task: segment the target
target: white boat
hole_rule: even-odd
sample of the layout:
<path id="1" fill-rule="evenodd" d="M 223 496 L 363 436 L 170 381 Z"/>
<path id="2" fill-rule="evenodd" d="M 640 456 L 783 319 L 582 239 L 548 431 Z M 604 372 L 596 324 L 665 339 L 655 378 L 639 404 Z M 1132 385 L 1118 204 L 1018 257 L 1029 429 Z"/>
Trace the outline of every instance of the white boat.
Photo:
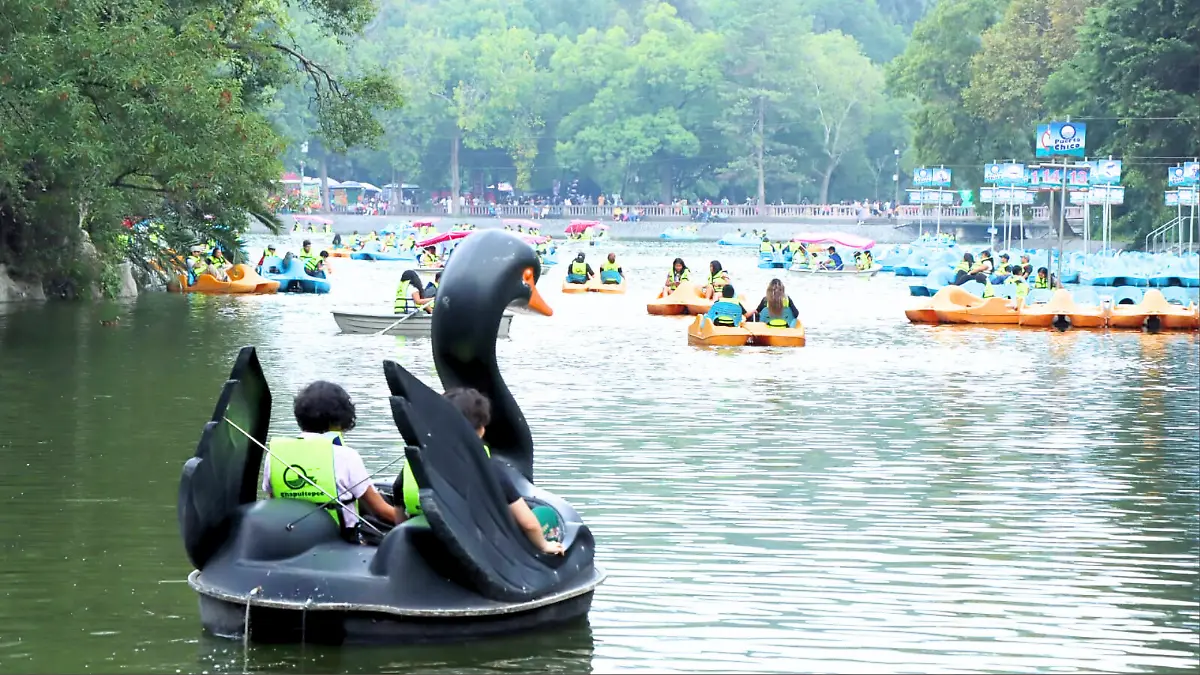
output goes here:
<path id="1" fill-rule="evenodd" d="M 851 276 L 867 278 L 875 276 L 882 268 L 882 264 L 875 264 L 870 268 L 865 270 L 856 268 L 852 265 L 846 266 L 841 270 L 821 269 L 812 269 L 806 266 L 794 264 L 789 269 L 789 271 L 808 275 L 819 276 Z"/>
<path id="2" fill-rule="evenodd" d="M 396 324 L 400 316 L 393 314 L 364 314 L 333 311 L 333 317 L 343 334 L 378 334 L 386 329 L 386 335 L 399 336 L 430 336 L 432 328 L 432 316 L 424 313 L 416 314 Z M 508 338 L 513 314 L 506 312 L 502 316 L 497 333 L 498 337 Z"/>
<path id="3" fill-rule="evenodd" d="M 422 274 L 437 274 L 435 273 L 440 272 L 445 268 L 441 267 L 419 267 L 414 270 Z"/>

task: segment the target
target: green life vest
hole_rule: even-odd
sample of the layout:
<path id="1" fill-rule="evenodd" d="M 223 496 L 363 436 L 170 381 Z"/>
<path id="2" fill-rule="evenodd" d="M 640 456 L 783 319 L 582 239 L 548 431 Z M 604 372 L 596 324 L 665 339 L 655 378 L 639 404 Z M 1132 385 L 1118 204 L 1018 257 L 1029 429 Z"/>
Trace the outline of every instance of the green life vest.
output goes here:
<path id="1" fill-rule="evenodd" d="M 683 281 L 688 281 L 689 279 L 688 269 L 686 268 L 680 273 L 677 274 L 672 267 L 672 269 L 668 276 L 667 283 L 667 287 L 673 290 Z"/>
<path id="2" fill-rule="evenodd" d="M 419 492 L 420 488 L 412 474 L 409 461 L 405 458 L 401 473 L 402 495 L 402 499 L 406 514 L 410 517 L 422 515 L 423 512 L 420 506 Z M 483 445 L 486 455 L 490 458 L 490 448 L 485 442 Z"/>
<path id="3" fill-rule="evenodd" d="M 964 260 L 958 263 L 955 267 L 955 272 L 970 272 L 970 265 Z"/>
<path id="4" fill-rule="evenodd" d="M 586 262 L 572 262 L 570 268 L 570 274 L 586 277 L 587 271 L 587 266 Z"/>
<path id="5" fill-rule="evenodd" d="M 1039 277 L 1034 280 L 1033 284 L 1033 288 L 1038 289 L 1049 289 L 1049 279 L 1048 277 L 1044 279 Z"/>
<path id="6" fill-rule="evenodd" d="M 713 289 L 715 297 L 720 297 L 721 292 L 727 283 L 726 278 L 726 273 L 722 271 L 714 274 L 710 277 L 710 282 L 709 282 Z"/>
<path id="7" fill-rule="evenodd" d="M 786 317 L 786 313 L 790 310 L 790 304 L 786 296 L 783 300 L 783 306 L 782 308 L 785 314 L 782 316 L 776 317 L 770 314 L 768 307 L 767 310 L 767 319 L 766 324 L 770 327 L 788 327 L 789 322 Z"/>
<path id="8" fill-rule="evenodd" d="M 768 241 L 763 241 L 760 245 L 760 253 L 774 253 L 774 246 Z"/>
<path id="9" fill-rule="evenodd" d="M 1015 293 L 1015 299 L 1019 301 L 1027 297 L 1029 286 L 1025 280 L 1011 275 L 1005 282 L 1007 284 L 1016 286 Z"/>
<path id="10" fill-rule="evenodd" d="M 618 263 L 605 261 L 600 268 L 602 272 L 610 271 L 615 272 L 619 271 L 619 267 Z"/>
<path id="11" fill-rule="evenodd" d="M 308 257 L 303 259 L 306 272 L 311 273 L 318 271 L 322 260 L 318 257 Z"/>
<path id="12" fill-rule="evenodd" d="M 982 298 L 985 299 L 994 297 L 994 289 L 990 281 L 991 280 L 985 280 L 984 288 Z"/>
<path id="13" fill-rule="evenodd" d="M 420 264 L 427 267 L 432 266 L 436 264 L 438 259 L 436 255 L 428 252 L 423 252 L 420 257 Z"/>
<path id="14" fill-rule="evenodd" d="M 397 290 L 394 303 L 394 312 L 400 314 L 407 313 L 416 310 L 420 306 L 414 306 L 410 296 L 411 287 L 409 282 L 401 280 Z"/>
<path id="15" fill-rule="evenodd" d="M 283 499 L 296 499 L 324 506 L 330 503 L 330 495 L 339 496 L 334 467 L 333 440 L 324 436 L 303 438 L 293 437 L 280 437 L 271 439 L 269 443 L 269 480 L 273 497 Z M 336 523 L 342 524 L 341 510 L 336 503 L 326 506 Z M 356 514 L 358 510 L 353 502 L 347 502 Z"/>

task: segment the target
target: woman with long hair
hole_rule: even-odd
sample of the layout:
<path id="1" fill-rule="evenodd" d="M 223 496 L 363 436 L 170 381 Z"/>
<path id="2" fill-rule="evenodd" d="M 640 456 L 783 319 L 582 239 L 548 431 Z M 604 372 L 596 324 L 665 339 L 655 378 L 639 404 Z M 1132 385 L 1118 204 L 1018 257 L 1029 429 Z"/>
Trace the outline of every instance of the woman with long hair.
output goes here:
<path id="1" fill-rule="evenodd" d="M 794 327 L 796 320 L 796 305 L 786 293 L 785 287 L 780 279 L 774 278 L 768 284 L 765 295 L 754 312 L 758 321 L 772 327 Z"/>
<path id="2" fill-rule="evenodd" d="M 664 297 L 675 290 L 682 281 L 690 281 L 689 270 L 682 258 L 676 257 L 673 262 L 671 269 L 668 274 L 665 285 L 660 295 Z"/>
<path id="3" fill-rule="evenodd" d="M 702 289 L 702 293 L 706 298 L 715 300 L 721 296 L 721 290 L 732 282 L 727 272 L 723 269 L 721 263 L 715 259 L 710 262 L 710 273 L 708 281 Z"/>
<path id="4" fill-rule="evenodd" d="M 424 287 L 418 274 L 415 270 L 409 269 L 404 272 L 397 290 L 394 303 L 394 314 L 407 314 L 422 309 L 427 312 L 432 312 L 432 301 L 423 307 L 426 302 L 422 295 Z"/>

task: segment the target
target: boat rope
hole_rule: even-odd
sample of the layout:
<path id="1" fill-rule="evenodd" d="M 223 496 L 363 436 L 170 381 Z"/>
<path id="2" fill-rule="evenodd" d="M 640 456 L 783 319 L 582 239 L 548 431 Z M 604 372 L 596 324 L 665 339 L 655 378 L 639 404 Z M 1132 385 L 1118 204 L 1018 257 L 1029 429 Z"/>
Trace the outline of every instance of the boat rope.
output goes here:
<path id="1" fill-rule="evenodd" d="M 287 464 L 276 455 L 265 445 L 260 442 L 226 416 L 222 419 L 229 424 L 260 448 L 277 461 L 285 465 Z M 332 500 L 326 506 L 321 509 L 323 511 L 328 506 L 336 503 L 338 507 L 344 510 L 349 507 L 343 503 L 336 497 L 314 482 L 302 472 L 295 472 L 310 485 L 318 490 Z M 356 518 L 360 523 L 364 523 L 370 527 L 382 536 L 384 533 L 368 521 L 358 517 L 358 514 L 354 514 Z M 286 529 L 290 530 L 292 526 L 288 526 Z"/>

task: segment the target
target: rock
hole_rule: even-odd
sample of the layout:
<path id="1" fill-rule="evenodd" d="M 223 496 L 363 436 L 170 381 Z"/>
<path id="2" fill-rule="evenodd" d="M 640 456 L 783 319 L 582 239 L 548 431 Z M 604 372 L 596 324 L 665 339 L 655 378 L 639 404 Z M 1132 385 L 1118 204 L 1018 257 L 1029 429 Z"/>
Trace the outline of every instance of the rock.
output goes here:
<path id="1" fill-rule="evenodd" d="M 41 284 L 36 282 L 18 281 L 11 279 L 5 266 L 0 265 L 0 303 L 27 300 L 45 300 L 44 292 Z"/>
<path id="2" fill-rule="evenodd" d="M 115 298 L 130 298 L 137 297 L 139 290 L 132 273 L 132 264 L 128 262 L 124 262 L 117 266 L 117 273 L 120 281 Z"/>

